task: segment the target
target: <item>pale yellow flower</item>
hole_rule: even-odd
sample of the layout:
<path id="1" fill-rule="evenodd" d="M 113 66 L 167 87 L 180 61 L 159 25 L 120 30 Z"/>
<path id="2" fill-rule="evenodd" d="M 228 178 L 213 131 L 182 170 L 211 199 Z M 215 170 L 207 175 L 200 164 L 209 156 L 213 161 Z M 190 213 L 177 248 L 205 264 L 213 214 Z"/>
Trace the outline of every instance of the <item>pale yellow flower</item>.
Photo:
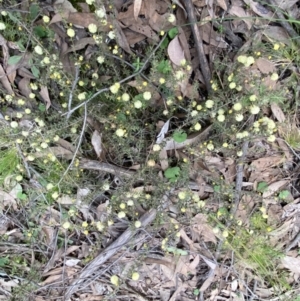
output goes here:
<path id="1" fill-rule="evenodd" d="M 247 56 L 243 55 L 241 55 L 237 58 L 238 62 L 239 62 L 243 64 L 245 64 L 247 61 Z"/>
<path id="2" fill-rule="evenodd" d="M 75 32 L 73 28 L 68 28 L 67 31 L 67 35 L 72 38 L 75 36 Z"/>
<path id="3" fill-rule="evenodd" d="M 268 142 L 274 142 L 276 139 L 275 135 L 270 135 L 267 139 Z"/>
<path id="4" fill-rule="evenodd" d="M 104 56 L 98 56 L 97 58 L 97 62 L 100 64 L 102 64 L 103 63 L 105 59 Z"/>
<path id="5" fill-rule="evenodd" d="M 208 108 L 212 108 L 214 105 L 214 101 L 212 100 L 208 100 L 205 102 L 205 106 Z"/>
<path id="6" fill-rule="evenodd" d="M 143 93 L 143 98 L 146 100 L 150 100 L 151 98 L 151 92 L 147 91 Z"/>
<path id="7" fill-rule="evenodd" d="M 154 144 L 153 147 L 153 151 L 156 151 L 154 152 L 159 151 L 161 150 L 161 148 L 159 144 Z"/>
<path id="8" fill-rule="evenodd" d="M 125 135 L 125 131 L 122 129 L 117 129 L 115 133 L 118 137 L 123 137 Z"/>
<path id="9" fill-rule="evenodd" d="M 201 129 L 201 124 L 200 123 L 196 123 L 194 126 L 194 129 L 197 131 Z"/>
<path id="10" fill-rule="evenodd" d="M 0 22 L 0 30 L 5 30 L 6 29 L 6 25 L 2 22 Z"/>
<path id="11" fill-rule="evenodd" d="M 126 102 L 129 101 L 130 97 L 131 96 L 127 93 L 124 93 L 121 98 L 122 98 L 122 100 Z"/>
<path id="12" fill-rule="evenodd" d="M 277 73 L 273 73 L 270 78 L 271 78 L 272 81 L 277 81 L 279 77 Z"/>
<path id="13" fill-rule="evenodd" d="M 50 58 L 48 57 L 44 57 L 43 62 L 45 64 L 50 64 Z"/>
<path id="14" fill-rule="evenodd" d="M 13 128 L 17 128 L 18 126 L 18 122 L 14 121 L 13 120 L 10 124 L 11 127 Z"/>
<path id="15" fill-rule="evenodd" d="M 142 107 L 142 102 L 140 100 L 136 100 L 134 103 L 134 107 L 138 109 Z"/>
<path id="16" fill-rule="evenodd" d="M 242 121 L 244 117 L 243 116 L 242 114 L 236 114 L 235 118 L 237 122 L 238 121 Z"/>
<path id="17" fill-rule="evenodd" d="M 90 33 L 96 33 L 97 31 L 97 25 L 92 23 L 93 24 L 89 24 L 88 27 L 88 29 Z"/>
<path id="18" fill-rule="evenodd" d="M 110 31 L 109 33 L 108 31 L 108 36 L 111 40 L 115 39 L 115 32 L 114 31 Z"/>
<path id="19" fill-rule="evenodd" d="M 42 50 L 41 46 L 37 45 L 38 46 L 35 46 L 34 50 L 37 54 L 42 55 L 43 54 L 43 50 Z"/>
<path id="20" fill-rule="evenodd" d="M 255 59 L 251 56 L 249 57 L 247 57 L 247 59 L 245 63 L 243 64 L 247 67 L 248 67 L 254 63 L 255 61 Z"/>
<path id="21" fill-rule="evenodd" d="M 233 110 L 238 111 L 240 111 L 242 108 L 242 104 L 240 103 L 235 103 L 233 106 Z"/>
<path id="22" fill-rule="evenodd" d="M 135 272 L 131 275 L 133 276 L 131 277 L 133 281 L 137 281 L 138 280 L 140 276 L 139 277 L 139 273 Z"/>
<path id="23" fill-rule="evenodd" d="M 154 167 L 156 165 L 155 160 L 151 159 L 149 161 L 148 159 L 147 165 L 150 167 Z"/>
<path id="24" fill-rule="evenodd" d="M 71 225 L 70 222 L 65 222 L 62 226 L 63 228 L 67 230 L 68 229 L 69 229 Z"/>
<path id="25" fill-rule="evenodd" d="M 238 157 L 241 157 L 243 155 L 243 151 L 238 151 L 237 154 Z"/>
<path id="26" fill-rule="evenodd" d="M 229 88 L 232 89 L 236 88 L 236 83 L 234 82 L 232 82 L 229 84 Z"/>
<path id="27" fill-rule="evenodd" d="M 125 212 L 121 211 L 118 213 L 118 218 L 121 218 L 119 219 L 124 218 L 126 217 L 126 216 Z"/>
<path id="28" fill-rule="evenodd" d="M 211 151 L 214 150 L 214 146 L 211 142 L 207 144 L 207 149 Z"/>
<path id="29" fill-rule="evenodd" d="M 174 14 L 170 14 L 168 17 L 168 22 L 172 23 L 176 21 L 176 18 Z"/>
<path id="30" fill-rule="evenodd" d="M 221 114 L 222 115 L 218 115 L 217 120 L 220 122 L 224 122 L 225 120 L 225 116 Z"/>
<path id="31" fill-rule="evenodd" d="M 115 94 L 119 91 L 120 85 L 120 83 L 117 83 L 113 84 L 110 88 L 111 93 Z"/>
<path id="32" fill-rule="evenodd" d="M 104 9 L 102 8 L 95 10 L 95 14 L 98 16 L 96 17 L 103 18 L 106 16 L 106 13 Z"/>
<path id="33" fill-rule="evenodd" d="M 258 106 L 254 105 L 250 107 L 250 113 L 254 115 L 258 114 L 260 112 L 260 108 Z"/>
<path id="34" fill-rule="evenodd" d="M 44 17 L 43 15 L 43 22 L 45 23 L 49 23 L 50 22 L 50 18 L 49 17 L 45 15 Z"/>
<path id="35" fill-rule="evenodd" d="M 79 94 L 78 97 L 79 100 L 85 100 L 86 98 L 86 92 L 83 92 Z"/>

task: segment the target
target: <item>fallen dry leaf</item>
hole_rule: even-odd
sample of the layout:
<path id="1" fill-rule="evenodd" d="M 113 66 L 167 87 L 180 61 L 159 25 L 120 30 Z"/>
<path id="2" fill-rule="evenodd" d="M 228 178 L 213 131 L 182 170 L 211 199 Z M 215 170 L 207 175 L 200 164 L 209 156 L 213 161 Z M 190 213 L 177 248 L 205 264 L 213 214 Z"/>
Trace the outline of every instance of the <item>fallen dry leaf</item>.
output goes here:
<path id="1" fill-rule="evenodd" d="M 178 36 L 177 36 L 169 43 L 168 48 L 168 54 L 170 59 L 175 65 L 180 66 L 184 59 L 185 59 L 183 49 L 180 43 Z"/>
<path id="2" fill-rule="evenodd" d="M 134 18 L 137 20 L 138 17 L 141 9 L 142 4 L 142 0 L 134 0 Z"/>
<path id="3" fill-rule="evenodd" d="M 276 70 L 275 65 L 274 63 L 267 59 L 263 58 L 258 58 L 255 62 L 255 63 L 257 67 L 262 73 L 266 74 L 274 72 Z"/>
<path id="4" fill-rule="evenodd" d="M 295 258 L 290 256 L 286 256 L 282 258 L 281 257 L 281 262 L 284 267 L 288 269 L 292 272 L 295 273 L 300 274 L 300 259 L 299 257 Z"/>
<path id="5" fill-rule="evenodd" d="M 286 119 L 284 114 L 280 107 L 275 103 L 272 103 L 271 106 L 271 110 L 276 119 L 280 122 L 284 122 L 285 120 Z"/>
<path id="6" fill-rule="evenodd" d="M 2 84 L 4 88 L 10 95 L 14 95 L 14 93 L 12 89 L 11 85 L 3 68 L 1 64 L 0 65 L 0 81 Z"/>
<path id="7" fill-rule="evenodd" d="M 40 92 L 39 92 L 41 96 L 45 102 L 46 104 L 46 110 L 48 110 L 50 108 L 51 104 L 50 96 L 49 95 L 48 88 L 45 86 L 41 86 Z"/>
<path id="8" fill-rule="evenodd" d="M 272 195 L 277 192 L 288 184 L 288 180 L 281 180 L 276 182 L 275 182 L 269 185 L 267 189 L 263 194 L 263 198 L 266 198 Z"/>
<path id="9" fill-rule="evenodd" d="M 92 135 L 92 137 L 91 142 L 93 146 L 98 158 L 99 158 L 102 152 L 102 135 L 96 130 L 95 130 Z"/>
<path id="10" fill-rule="evenodd" d="M 249 30 L 250 30 L 252 26 L 252 22 L 249 14 L 245 12 L 245 10 L 240 6 L 234 5 L 230 7 L 229 12 L 230 14 L 238 17 L 242 19 L 246 24 Z"/>

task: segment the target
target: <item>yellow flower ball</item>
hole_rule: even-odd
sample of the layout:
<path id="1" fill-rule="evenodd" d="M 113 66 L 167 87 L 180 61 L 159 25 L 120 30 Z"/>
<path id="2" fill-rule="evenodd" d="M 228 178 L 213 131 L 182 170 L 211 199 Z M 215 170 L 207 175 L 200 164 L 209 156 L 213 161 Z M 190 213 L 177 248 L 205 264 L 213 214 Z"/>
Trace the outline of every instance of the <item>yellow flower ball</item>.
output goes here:
<path id="1" fill-rule="evenodd" d="M 200 123 L 196 123 L 194 126 L 194 128 L 197 132 L 198 131 L 201 129 L 201 124 Z"/>
<path id="2" fill-rule="evenodd" d="M 49 23 L 50 22 L 50 18 L 49 17 L 45 15 L 44 17 L 43 15 L 43 22 L 45 23 Z"/>
<path id="3" fill-rule="evenodd" d="M 83 92 L 79 94 L 78 97 L 79 100 L 85 100 L 86 98 L 86 92 Z"/>
<path id="4" fill-rule="evenodd" d="M 154 167 L 156 164 L 155 160 L 151 159 L 149 161 L 148 159 L 147 165 L 150 167 Z"/>
<path id="5" fill-rule="evenodd" d="M 205 106 L 208 108 L 212 108 L 214 105 L 214 101 L 212 100 L 208 100 L 205 102 Z"/>
<path id="6" fill-rule="evenodd" d="M 118 137 L 123 137 L 125 135 L 125 131 L 122 129 L 117 129 L 115 133 Z"/>
<path id="7" fill-rule="evenodd" d="M 243 120 L 243 118 L 244 118 L 242 114 L 236 114 L 235 117 L 236 121 L 238 121 L 238 122 Z"/>
<path id="8" fill-rule="evenodd" d="M 47 190 L 49 190 L 53 189 L 54 185 L 52 183 L 48 183 L 46 187 Z"/>
<path id="9" fill-rule="evenodd" d="M 241 157 L 243 155 L 243 151 L 238 151 L 237 154 L 238 157 Z"/>
<path id="10" fill-rule="evenodd" d="M 63 228 L 67 230 L 68 229 L 69 229 L 71 225 L 70 222 L 65 222 L 62 226 Z"/>
<path id="11" fill-rule="evenodd" d="M 89 24 L 88 27 L 88 29 L 90 33 L 96 33 L 97 31 L 97 25 L 92 23 L 93 24 Z"/>
<path id="12" fill-rule="evenodd" d="M 270 78 L 271 78 L 272 81 L 277 81 L 279 77 L 277 73 L 273 73 Z"/>
<path id="13" fill-rule="evenodd" d="M 51 195 L 53 199 L 57 199 L 59 196 L 58 192 L 55 192 Z"/>
<path id="14" fill-rule="evenodd" d="M 268 142 L 275 142 L 276 138 L 275 135 L 270 135 L 267 139 Z"/>
<path id="15" fill-rule="evenodd" d="M 14 121 L 13 120 L 10 124 L 11 128 L 17 128 L 18 126 L 18 122 Z"/>
<path id="16" fill-rule="evenodd" d="M 140 276 L 139 273 L 135 272 L 131 275 L 133 276 L 131 277 L 133 281 L 137 281 L 138 280 Z"/>
<path id="17" fill-rule="evenodd" d="M 168 22 L 172 23 L 176 21 L 176 18 L 174 14 L 169 14 L 168 19 L 167 18 Z"/>
<path id="18" fill-rule="evenodd" d="M 207 144 L 207 149 L 211 151 L 214 150 L 214 146 L 211 142 Z"/>
<path id="19" fill-rule="evenodd" d="M 110 89 L 111 93 L 115 94 L 119 91 L 120 85 L 120 83 L 116 83 L 110 87 Z"/>
<path id="20" fill-rule="evenodd" d="M 126 216 L 125 212 L 121 211 L 118 213 L 118 218 L 121 218 L 119 219 L 124 218 L 126 217 Z"/>
<path id="21" fill-rule="evenodd" d="M 153 147 L 153 151 L 156 151 L 154 152 L 159 151 L 161 150 L 161 148 L 159 144 L 154 144 Z"/>
<path id="22" fill-rule="evenodd" d="M 224 230 L 222 234 L 223 237 L 226 238 L 229 236 L 229 232 L 226 230 Z"/>
<path id="23" fill-rule="evenodd" d="M 236 88 L 236 83 L 234 82 L 232 82 L 229 84 L 229 88 L 232 89 Z"/>
<path id="24" fill-rule="evenodd" d="M 224 122 L 225 120 L 225 116 L 223 115 L 218 115 L 217 120 L 220 122 Z"/>
<path id="25" fill-rule="evenodd" d="M 38 46 L 35 46 L 34 50 L 37 54 L 42 55 L 43 54 L 43 50 L 42 50 L 41 46 L 37 45 Z"/>
<path id="26" fill-rule="evenodd" d="M 126 102 L 129 101 L 130 97 L 128 93 L 124 93 L 121 98 L 122 98 L 122 100 Z"/>
<path id="27" fill-rule="evenodd" d="M 112 277 L 111 275 L 110 281 L 113 285 L 118 286 L 119 284 L 119 279 L 117 275 L 113 275 Z"/>
<path id="28" fill-rule="evenodd" d="M 147 91 L 143 93 L 143 98 L 146 100 L 150 100 L 151 98 L 151 92 L 150 92 Z"/>
<path id="29" fill-rule="evenodd" d="M 250 107 L 250 113 L 254 115 L 258 114 L 260 112 L 260 108 L 257 106 L 254 105 Z"/>
<path id="30" fill-rule="evenodd" d="M 248 67 L 254 63 L 255 61 L 255 60 L 251 55 L 250 58 L 249 56 L 244 64 L 247 68 Z"/>
<path id="31" fill-rule="evenodd" d="M 68 28 L 67 33 L 68 36 L 72 38 L 73 37 L 75 36 L 75 32 L 74 29 L 70 28 Z"/>
<path id="32" fill-rule="evenodd" d="M 178 197 L 180 200 L 184 200 L 185 199 L 187 195 L 185 191 L 181 191 L 178 193 Z"/>
<path id="33" fill-rule="evenodd" d="M 134 107 L 138 109 L 140 109 L 142 106 L 142 102 L 140 100 L 136 100 L 134 103 Z"/>
<path id="34" fill-rule="evenodd" d="M 242 104 L 240 103 L 235 103 L 233 106 L 233 110 L 238 111 L 240 111 L 242 108 Z"/>
<path id="35" fill-rule="evenodd" d="M 115 32 L 114 31 L 110 31 L 109 33 L 108 31 L 108 36 L 111 40 L 115 39 Z"/>
<path id="36" fill-rule="evenodd" d="M 243 64 L 245 64 L 247 61 L 247 57 L 245 55 L 241 55 L 237 58 L 238 62 L 239 62 Z"/>
<path id="37" fill-rule="evenodd" d="M 140 228 L 141 226 L 141 222 L 140 221 L 136 221 L 134 225 L 135 225 L 136 228 Z"/>
<path id="38" fill-rule="evenodd" d="M 17 175 L 15 179 L 17 179 L 15 180 L 19 182 L 22 181 L 23 178 L 22 175 Z"/>

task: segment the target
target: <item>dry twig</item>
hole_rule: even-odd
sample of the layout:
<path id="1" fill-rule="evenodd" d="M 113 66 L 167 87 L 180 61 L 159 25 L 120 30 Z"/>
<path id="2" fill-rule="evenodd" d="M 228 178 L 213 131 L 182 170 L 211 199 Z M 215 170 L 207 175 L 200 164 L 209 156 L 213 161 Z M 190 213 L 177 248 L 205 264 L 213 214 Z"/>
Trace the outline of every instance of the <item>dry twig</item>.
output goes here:
<path id="1" fill-rule="evenodd" d="M 85 267 L 79 276 L 72 284 L 68 289 L 65 295 L 65 299 L 68 300 L 74 292 L 78 291 L 78 286 L 85 280 L 99 269 L 99 267 L 116 253 L 118 252 L 120 248 L 126 245 L 133 236 L 137 233 L 138 229 L 129 227 L 124 233 L 120 236 L 110 245 L 104 250 L 92 261 Z M 141 226 L 145 227 L 152 222 L 153 222 L 156 216 L 156 209 L 152 209 L 147 212 L 140 218 Z"/>
<path id="2" fill-rule="evenodd" d="M 201 38 L 194 11 L 194 7 L 192 1 L 193 0 L 185 0 L 185 5 L 192 30 L 195 41 L 195 44 L 200 64 L 200 69 L 202 73 L 205 83 L 206 87 L 209 93 L 211 90 L 211 73 L 207 59 L 204 52 L 204 48 L 202 38 Z"/>

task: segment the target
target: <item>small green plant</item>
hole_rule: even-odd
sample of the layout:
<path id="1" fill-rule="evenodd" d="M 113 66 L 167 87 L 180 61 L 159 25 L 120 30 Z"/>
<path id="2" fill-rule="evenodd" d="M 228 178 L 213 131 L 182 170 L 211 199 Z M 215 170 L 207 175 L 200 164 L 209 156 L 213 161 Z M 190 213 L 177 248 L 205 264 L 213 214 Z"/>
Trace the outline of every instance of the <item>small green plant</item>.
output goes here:
<path id="1" fill-rule="evenodd" d="M 165 177 L 171 182 L 173 182 L 173 183 L 177 181 L 177 180 L 180 175 L 180 168 L 178 167 L 173 167 L 166 169 L 164 173 Z"/>
<path id="2" fill-rule="evenodd" d="M 259 182 L 257 186 L 257 191 L 261 193 L 263 193 L 268 190 L 268 183 L 264 182 Z"/>
<path id="3" fill-rule="evenodd" d="M 181 130 L 178 130 L 174 132 L 172 136 L 175 142 L 181 143 L 185 141 L 187 138 L 187 133 Z"/>

